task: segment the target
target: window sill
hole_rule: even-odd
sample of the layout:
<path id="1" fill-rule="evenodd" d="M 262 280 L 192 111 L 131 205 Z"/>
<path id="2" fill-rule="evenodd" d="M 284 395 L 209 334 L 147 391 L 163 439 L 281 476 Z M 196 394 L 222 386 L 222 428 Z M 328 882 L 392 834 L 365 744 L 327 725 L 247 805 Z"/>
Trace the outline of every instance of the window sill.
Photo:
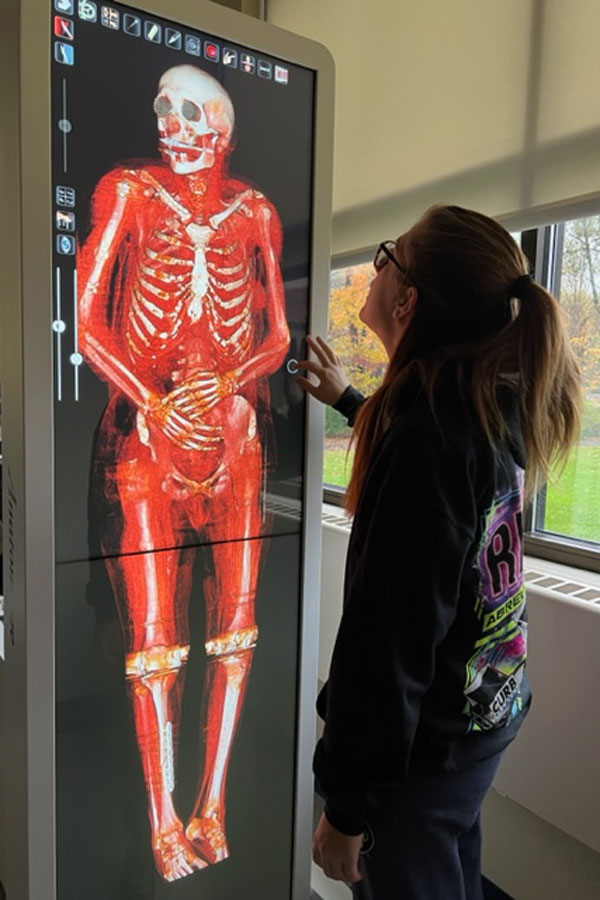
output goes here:
<path id="1" fill-rule="evenodd" d="M 578 544 L 575 540 L 564 539 L 550 534 L 532 533 L 526 533 L 524 541 L 524 548 L 525 554 L 531 557 L 551 562 L 578 571 L 584 571 L 592 573 L 600 573 L 600 546 L 597 550 L 592 544 Z M 323 503 L 342 511 L 343 505 L 344 489 L 330 485 L 324 485 L 323 492 Z"/>

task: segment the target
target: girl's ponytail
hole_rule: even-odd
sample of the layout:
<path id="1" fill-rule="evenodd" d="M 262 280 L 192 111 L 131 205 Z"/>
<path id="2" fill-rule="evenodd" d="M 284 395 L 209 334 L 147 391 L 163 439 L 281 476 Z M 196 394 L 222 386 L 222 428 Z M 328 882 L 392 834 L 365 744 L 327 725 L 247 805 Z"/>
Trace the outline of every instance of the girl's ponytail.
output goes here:
<path id="1" fill-rule="evenodd" d="M 550 471 L 555 465 L 564 465 L 571 447 L 578 437 L 581 423 L 582 391 L 578 367 L 570 345 L 562 312 L 555 298 L 535 281 L 518 279 L 518 307 L 510 325 L 502 334 L 506 354 L 498 359 L 500 373 L 513 371 L 516 376 L 516 386 L 527 458 L 527 485 L 529 494 L 549 477 Z M 488 364 L 484 356 L 480 361 L 480 369 L 487 370 Z"/>

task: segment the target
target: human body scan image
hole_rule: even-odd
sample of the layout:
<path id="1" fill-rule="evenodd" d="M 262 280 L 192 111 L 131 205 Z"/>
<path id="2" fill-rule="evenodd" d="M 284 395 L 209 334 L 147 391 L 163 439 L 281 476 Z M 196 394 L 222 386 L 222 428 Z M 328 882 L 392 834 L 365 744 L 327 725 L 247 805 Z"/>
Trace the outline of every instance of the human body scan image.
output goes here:
<path id="1" fill-rule="evenodd" d="M 229 837 L 229 810 L 237 807 L 231 779 L 244 782 L 244 745 L 237 747 L 240 728 L 258 732 L 279 707 L 286 712 L 267 724 L 262 753 L 282 752 L 271 745 L 283 723 L 289 746 L 286 779 L 293 773 L 295 667 L 300 579 L 300 517 L 286 529 L 269 516 L 269 496 L 281 486 L 296 503 L 302 492 L 303 398 L 296 396 L 285 364 L 306 333 L 310 214 L 311 129 L 303 136 L 304 175 L 291 211 L 281 175 L 261 184 L 265 152 L 281 162 L 281 153 L 253 124 L 247 100 L 252 89 L 259 107 L 261 82 L 238 67 L 229 91 L 205 61 L 184 58 L 165 68 L 163 45 L 140 94 L 143 68 L 90 106 L 91 67 L 74 100 L 77 57 L 68 81 L 63 76 L 64 61 L 55 53 L 54 80 L 57 114 L 73 126 L 57 130 L 55 153 L 58 228 L 55 299 L 57 462 L 57 568 L 79 566 L 68 601 L 57 591 L 58 697 L 77 694 L 76 673 L 58 632 L 72 629 L 95 648 L 81 681 L 94 684 L 93 694 L 127 696 L 128 723 L 104 706 L 114 764 L 121 766 L 114 746 L 129 742 L 122 761 L 136 776 L 119 801 L 123 840 L 113 855 L 115 896 L 135 897 L 134 886 L 202 879 L 219 864 L 235 862 L 236 842 Z M 244 721 L 245 701 L 253 689 L 253 661 L 266 634 L 271 634 L 257 684 L 281 695 L 258 719 Z M 97 134 L 104 114 L 106 129 L 127 131 L 87 158 L 82 137 L 87 119 Z M 117 29 L 84 19 L 91 56 Z M 293 776 L 284 793 L 282 838 L 292 842 Z M 271 562 L 280 550 L 295 564 L 285 585 Z M 268 609 L 278 602 L 287 621 L 276 635 Z M 141 19 L 138 45 L 147 56 L 154 49 Z M 266 86 L 279 92 L 268 118 L 285 100 L 286 81 Z M 246 817 L 249 847 L 256 841 L 255 822 Z M 226 879 L 210 896 L 232 897 Z M 59 814 L 59 835 L 71 833 L 72 824 Z M 62 171 L 69 152 L 78 176 Z M 312 95 L 307 90 L 305 120 L 310 126 Z M 57 784 L 68 797 L 72 788 L 66 775 Z M 71 220 L 74 244 L 64 240 Z M 259 621 L 263 594 L 266 629 Z M 135 59 L 129 43 L 123 59 Z M 59 776 L 62 741 L 59 715 Z M 286 262 L 287 230 L 292 236 Z M 240 808 L 234 831 L 240 834 Z"/>
<path id="2" fill-rule="evenodd" d="M 94 226 L 80 256 L 79 315 L 82 351 L 92 368 L 111 386 L 111 397 L 101 423 L 98 450 L 104 474 L 97 488 L 108 508 L 101 520 L 109 574 L 126 640 L 126 672 L 147 789 L 153 848 L 157 869 L 169 882 L 228 856 L 225 826 L 225 792 L 228 763 L 258 635 L 254 611 L 261 547 L 262 444 L 256 405 L 263 380 L 280 366 L 290 345 L 280 268 L 281 229 L 277 212 L 260 192 L 226 175 L 226 156 L 234 126 L 234 111 L 229 97 L 214 78 L 189 64 L 170 69 L 161 77 L 155 102 L 162 164 L 117 167 L 101 180 L 94 195 Z M 187 612 L 191 579 L 189 549 L 178 545 L 183 531 L 206 532 L 214 546 L 214 576 L 206 586 L 208 670 L 205 772 L 192 815 L 184 828 L 172 800 L 184 670 L 189 652 Z"/>

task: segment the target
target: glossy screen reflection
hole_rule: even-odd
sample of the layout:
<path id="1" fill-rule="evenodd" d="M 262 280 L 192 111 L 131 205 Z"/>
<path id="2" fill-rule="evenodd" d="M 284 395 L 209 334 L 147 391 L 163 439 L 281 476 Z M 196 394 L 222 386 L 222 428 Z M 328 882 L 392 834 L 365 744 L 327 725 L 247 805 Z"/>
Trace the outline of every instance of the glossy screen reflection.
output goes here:
<path id="1" fill-rule="evenodd" d="M 300 343 L 306 331 L 312 126 L 312 74 L 292 69 L 300 90 L 286 96 L 288 81 L 263 85 L 247 68 L 228 73 L 214 65 L 224 49 L 196 34 L 183 37 L 173 23 L 132 21 L 133 13 L 117 6 L 93 22 L 90 4 L 80 4 L 78 22 L 63 4 L 60 36 L 72 52 L 54 48 L 53 92 L 58 124 L 53 144 L 56 200 L 55 305 L 57 537 L 60 565 L 79 564 L 82 543 L 60 524 L 79 517 L 87 502 L 87 559 L 96 559 L 86 597 L 97 620 L 120 622 L 122 690 L 128 694 L 138 761 L 145 787 L 148 840 L 156 876 L 162 884 L 202 877 L 203 871 L 236 855 L 228 840 L 228 776 L 260 636 L 257 614 L 264 583 L 274 583 L 265 554 L 272 523 L 267 514 L 269 488 L 285 475 L 298 493 L 302 475 L 302 405 L 284 369 L 292 341 Z M 180 744 L 188 662 L 198 639 L 190 627 L 191 603 L 203 606 L 203 696 L 199 718 L 198 778 L 191 798 L 178 802 Z M 289 624 L 281 633 L 288 659 L 296 659 L 299 563 L 296 586 L 281 585 Z M 272 121 L 278 116 L 306 125 L 288 155 Z M 296 674 L 273 670 L 268 677 L 280 680 L 293 709 Z M 294 190 L 286 194 L 281 164 L 299 159 Z M 71 628 L 72 599 L 57 608 L 57 631 Z M 111 51 L 123 64 L 110 75 L 96 66 Z M 278 420 L 282 417 L 297 446 L 290 460 Z M 84 698 L 86 677 L 66 692 Z M 191 46 L 209 48 L 202 60 L 192 58 Z M 61 774 L 57 793 L 70 791 L 69 778 Z M 275 62 L 261 60 L 263 73 L 275 71 Z M 295 288 L 286 290 L 286 269 L 293 273 Z M 197 550 L 204 545 L 203 571 L 199 574 Z M 293 759 L 294 744 L 276 748 Z M 291 833 L 290 809 L 281 825 Z"/>

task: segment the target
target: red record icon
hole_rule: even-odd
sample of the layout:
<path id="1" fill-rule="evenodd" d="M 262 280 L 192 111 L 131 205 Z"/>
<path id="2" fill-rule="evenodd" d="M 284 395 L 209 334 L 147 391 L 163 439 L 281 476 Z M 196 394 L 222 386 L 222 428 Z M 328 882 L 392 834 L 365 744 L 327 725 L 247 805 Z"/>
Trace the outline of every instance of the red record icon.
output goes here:
<path id="1" fill-rule="evenodd" d="M 205 42 L 204 47 L 204 54 L 205 58 L 213 62 L 218 62 L 220 58 L 220 50 L 219 46 L 213 43 L 209 42 Z"/>

